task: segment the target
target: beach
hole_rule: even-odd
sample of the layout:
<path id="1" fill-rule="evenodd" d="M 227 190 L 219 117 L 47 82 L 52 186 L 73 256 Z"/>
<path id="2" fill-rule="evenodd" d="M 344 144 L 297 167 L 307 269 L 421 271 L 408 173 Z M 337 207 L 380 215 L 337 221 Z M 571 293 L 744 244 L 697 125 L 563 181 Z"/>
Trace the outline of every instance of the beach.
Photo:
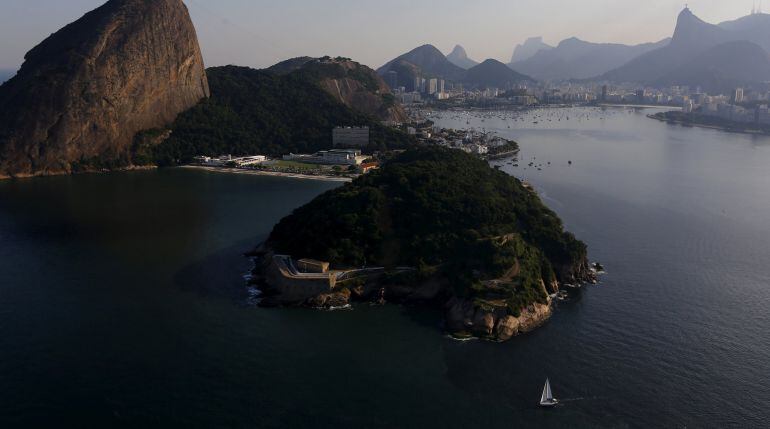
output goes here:
<path id="1" fill-rule="evenodd" d="M 260 170 L 252 170 L 232 168 L 191 165 L 186 165 L 178 168 L 202 170 L 213 172 L 233 174 L 240 174 L 266 176 L 291 178 L 298 179 L 323 181 L 338 182 L 350 182 L 354 179 L 350 177 L 344 177 L 320 175 L 314 175 L 295 173 L 289 173 Z"/>

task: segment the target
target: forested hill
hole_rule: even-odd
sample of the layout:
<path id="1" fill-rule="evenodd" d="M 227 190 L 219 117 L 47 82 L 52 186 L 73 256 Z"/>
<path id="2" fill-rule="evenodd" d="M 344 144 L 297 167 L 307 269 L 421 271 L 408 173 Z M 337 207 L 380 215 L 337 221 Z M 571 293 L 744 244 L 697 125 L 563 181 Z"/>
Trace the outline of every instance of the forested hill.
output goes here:
<path id="1" fill-rule="evenodd" d="M 327 92 L 312 78 L 300 71 L 283 75 L 244 67 L 227 66 L 207 69 L 207 74 L 212 96 L 178 117 L 172 126 L 171 136 L 156 147 L 151 143 L 157 131 L 148 132 L 138 138 L 135 147 L 135 163 L 156 163 L 166 166 L 189 161 L 196 155 L 251 154 L 282 155 L 290 152 L 303 153 L 331 148 L 331 131 L 336 126 L 359 126 L 368 125 L 371 129 L 371 149 L 390 149 L 407 147 L 411 140 L 406 134 L 384 126 L 377 118 L 351 109 Z"/>
<path id="2" fill-rule="evenodd" d="M 545 284 L 553 290 L 557 281 L 571 283 L 584 280 L 588 270 L 586 246 L 565 230 L 558 216 L 542 204 L 538 196 L 525 188 L 519 180 L 492 168 L 485 162 L 461 151 L 438 148 L 421 148 L 410 150 L 385 163 L 382 169 L 364 176 L 345 186 L 323 194 L 281 221 L 273 230 L 267 245 L 281 253 L 330 261 L 336 267 L 382 266 L 387 267 L 411 266 L 419 268 L 421 275 L 441 280 L 451 285 L 452 295 L 464 298 L 483 298 L 491 295 L 508 303 L 514 313 L 524 306 L 547 300 Z M 482 285 L 486 280 L 505 279 L 492 290 Z"/>

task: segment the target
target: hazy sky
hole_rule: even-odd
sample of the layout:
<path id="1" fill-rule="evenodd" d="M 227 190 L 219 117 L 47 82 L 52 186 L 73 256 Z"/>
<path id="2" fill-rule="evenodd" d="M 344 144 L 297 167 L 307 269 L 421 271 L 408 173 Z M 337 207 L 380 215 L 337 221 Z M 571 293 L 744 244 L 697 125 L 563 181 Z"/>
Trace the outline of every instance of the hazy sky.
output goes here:
<path id="1" fill-rule="evenodd" d="M 543 36 L 548 43 L 555 44 L 565 38 L 575 36 L 588 41 L 634 43 L 656 41 L 672 35 L 677 15 L 685 5 L 682 0 L 445 0 L 439 1 L 393 0 L 185 0 L 195 22 L 207 66 L 230 64 L 265 67 L 283 59 L 302 55 L 317 56 L 346 56 L 373 67 L 378 67 L 388 60 L 421 44 L 432 43 L 447 54 L 455 44 L 462 44 L 473 59 L 495 58 L 508 63 L 515 45 L 530 36 Z M 0 68 L 17 68 L 22 62 L 24 53 L 53 32 L 101 4 L 105 0 L 0 0 Z M 737 18 L 750 12 L 753 0 L 690 0 L 689 4 L 694 13 L 706 21 L 714 23 Z"/>

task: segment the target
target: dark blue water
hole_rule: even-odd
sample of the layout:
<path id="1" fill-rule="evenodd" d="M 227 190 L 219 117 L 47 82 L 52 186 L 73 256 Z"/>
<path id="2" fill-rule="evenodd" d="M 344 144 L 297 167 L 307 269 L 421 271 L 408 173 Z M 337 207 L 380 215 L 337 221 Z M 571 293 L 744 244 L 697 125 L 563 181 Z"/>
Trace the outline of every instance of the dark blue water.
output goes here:
<path id="1" fill-rule="evenodd" d="M 246 304 L 242 275 L 251 267 L 241 254 L 263 238 L 279 218 L 335 184 L 330 183 L 176 170 L 0 182 L 0 427 L 444 427 L 766 427 L 770 414 L 770 322 L 767 309 L 770 304 L 770 143 L 767 139 L 668 125 L 645 118 L 643 111 L 572 111 L 559 122 L 555 111 L 522 121 L 443 117 L 438 123 L 492 129 L 515 137 L 522 145 L 522 167 L 502 166 L 511 173 L 528 179 L 609 271 L 602 281 L 563 303 L 546 327 L 505 344 L 454 341 L 441 336 L 438 311 L 396 306 L 357 306 L 353 311 L 323 312 L 255 308 Z M 564 404 L 546 412 L 535 407 L 546 375 Z M 524 167 L 535 156 L 543 171 Z"/>

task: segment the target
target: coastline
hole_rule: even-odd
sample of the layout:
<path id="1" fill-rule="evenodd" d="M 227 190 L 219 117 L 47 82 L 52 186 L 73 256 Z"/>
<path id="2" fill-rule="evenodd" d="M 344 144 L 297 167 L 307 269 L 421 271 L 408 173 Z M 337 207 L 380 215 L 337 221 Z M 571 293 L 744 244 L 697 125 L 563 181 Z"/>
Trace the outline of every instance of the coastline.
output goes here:
<path id="1" fill-rule="evenodd" d="M 353 179 L 349 177 L 342 177 L 328 176 L 312 175 L 296 173 L 287 173 L 270 171 L 256 170 L 247 170 L 232 168 L 215 167 L 192 165 L 178 166 L 177 168 L 201 170 L 211 172 L 231 174 L 241 174 L 290 178 L 297 179 L 336 182 L 352 182 Z"/>
<path id="2" fill-rule="evenodd" d="M 687 127 L 695 127 L 707 129 L 717 130 L 730 133 L 766 136 L 770 136 L 769 134 L 760 130 L 739 129 L 716 125 L 698 123 L 696 122 L 691 122 L 675 119 L 658 117 L 654 114 L 651 114 L 646 117 L 665 123 L 681 125 Z"/>
<path id="3" fill-rule="evenodd" d="M 662 105 L 654 105 L 632 104 L 620 104 L 604 103 L 600 103 L 595 106 L 600 107 L 612 107 L 645 108 L 645 109 L 649 108 L 670 109 L 674 111 L 682 109 L 674 106 Z"/>
<path id="4" fill-rule="evenodd" d="M 94 174 L 106 174 L 114 172 L 125 172 L 136 171 L 155 170 L 160 168 L 154 165 L 134 165 L 130 166 L 112 169 L 95 170 L 71 171 L 62 170 L 42 172 L 34 174 L 29 174 L 7 175 L 0 173 L 0 181 L 11 180 L 19 180 L 35 178 L 54 177 L 71 175 Z"/>
<path id="5" fill-rule="evenodd" d="M 443 331 L 450 337 L 461 340 L 476 339 L 494 342 L 504 342 L 536 330 L 547 323 L 554 313 L 556 301 L 549 294 L 543 302 L 530 302 L 513 314 L 507 304 L 488 301 L 481 305 L 476 300 L 456 296 L 451 293 L 450 284 L 444 279 L 434 278 L 408 284 L 388 283 L 386 268 L 370 269 L 368 274 L 356 277 L 345 277 L 352 272 L 329 270 L 321 273 L 298 275 L 295 268 L 282 262 L 291 257 L 276 255 L 271 246 L 263 244 L 246 255 L 255 264 L 247 280 L 248 285 L 259 291 L 257 305 L 265 307 L 300 307 L 326 311 L 353 308 L 354 303 L 375 305 L 394 304 L 410 304 L 443 309 Z M 575 289 L 596 282 L 596 273 L 590 270 L 590 274 L 577 278 Z M 550 286 L 558 293 L 564 293 L 566 285 L 554 280 Z M 546 283 L 540 278 L 540 284 L 544 293 L 548 294 Z M 360 272 L 368 270 L 352 270 Z"/>

